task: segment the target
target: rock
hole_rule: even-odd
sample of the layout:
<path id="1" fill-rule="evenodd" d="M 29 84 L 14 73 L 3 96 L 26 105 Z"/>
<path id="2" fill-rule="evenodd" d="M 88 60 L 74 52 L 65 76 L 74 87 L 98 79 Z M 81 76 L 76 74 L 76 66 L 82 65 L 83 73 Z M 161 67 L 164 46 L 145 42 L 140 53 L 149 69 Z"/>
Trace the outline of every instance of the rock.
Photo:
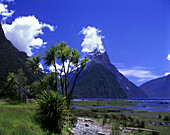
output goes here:
<path id="1" fill-rule="evenodd" d="M 87 127 L 89 127 L 89 125 L 87 124 L 84 125 Z"/>
<path id="2" fill-rule="evenodd" d="M 98 135 L 105 135 L 105 133 L 99 132 L 98 131 Z"/>
<path id="3" fill-rule="evenodd" d="M 111 135 L 111 131 L 110 127 L 103 126 L 96 121 L 94 120 L 83 118 L 77 118 L 77 122 L 75 127 L 71 130 L 74 132 L 74 135 Z"/>

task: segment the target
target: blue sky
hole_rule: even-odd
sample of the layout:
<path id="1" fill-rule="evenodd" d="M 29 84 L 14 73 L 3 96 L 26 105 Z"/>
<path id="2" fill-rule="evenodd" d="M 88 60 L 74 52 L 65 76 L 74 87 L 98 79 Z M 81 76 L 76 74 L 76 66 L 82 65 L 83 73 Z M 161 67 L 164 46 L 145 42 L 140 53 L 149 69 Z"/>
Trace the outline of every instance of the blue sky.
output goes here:
<path id="1" fill-rule="evenodd" d="M 58 41 L 66 41 L 71 47 L 75 48 L 81 52 L 84 57 L 86 53 L 82 52 L 82 46 L 83 41 L 93 39 L 94 45 L 103 46 L 108 54 L 112 63 L 130 80 L 137 85 L 139 85 L 147 81 L 164 75 L 170 72 L 170 17 L 170 0 L 61 0 L 0 0 L 0 12 L 4 30 L 7 37 L 19 50 L 24 51 L 29 55 L 43 54 L 45 48 L 54 44 Z M 90 37 L 82 32 L 83 29 L 93 33 Z M 93 46 L 88 46 L 91 42 L 86 43 L 87 47 L 92 50 Z M 33 46 L 31 51 L 29 45 Z"/>

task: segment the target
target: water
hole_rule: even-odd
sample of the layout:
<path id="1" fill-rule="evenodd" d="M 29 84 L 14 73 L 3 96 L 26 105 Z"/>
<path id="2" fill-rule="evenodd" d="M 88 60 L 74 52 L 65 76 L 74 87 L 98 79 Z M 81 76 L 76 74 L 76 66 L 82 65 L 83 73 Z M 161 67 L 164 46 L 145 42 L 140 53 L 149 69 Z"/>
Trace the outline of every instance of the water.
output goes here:
<path id="1" fill-rule="evenodd" d="M 79 108 L 109 108 L 126 109 L 130 109 L 134 111 L 140 111 L 157 112 L 170 112 L 170 99 L 164 100 L 159 99 L 159 100 L 152 99 L 142 100 L 132 100 L 116 99 L 74 99 L 73 102 L 113 102 L 114 104 L 114 105 L 96 105 L 98 106 L 82 105 L 84 106 L 78 105 L 72 106 L 70 107 Z M 118 103 L 118 105 L 115 105 L 116 104 L 114 103 Z M 120 104 L 122 105 L 119 105 Z"/>

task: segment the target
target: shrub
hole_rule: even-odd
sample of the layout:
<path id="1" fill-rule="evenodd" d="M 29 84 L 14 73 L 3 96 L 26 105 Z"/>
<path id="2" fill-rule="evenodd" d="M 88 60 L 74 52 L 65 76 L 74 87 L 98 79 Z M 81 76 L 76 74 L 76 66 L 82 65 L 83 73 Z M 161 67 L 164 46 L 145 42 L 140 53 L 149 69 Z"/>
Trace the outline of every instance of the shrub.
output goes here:
<path id="1" fill-rule="evenodd" d="M 165 116 L 164 119 L 164 121 L 169 121 L 170 120 L 170 116 Z"/>
<path id="2" fill-rule="evenodd" d="M 62 130 L 64 126 L 64 123 L 67 123 L 69 113 L 68 112 L 67 106 L 66 102 L 65 97 L 63 97 L 56 92 L 52 91 L 43 91 L 41 95 L 39 96 L 37 101 L 39 105 L 39 107 L 36 112 L 35 117 L 36 122 L 40 125 L 43 130 L 48 132 L 48 134 L 56 133 L 61 134 Z"/>
<path id="3" fill-rule="evenodd" d="M 104 117 L 102 122 L 103 126 L 107 123 L 107 118 Z"/>
<path id="4" fill-rule="evenodd" d="M 145 127 L 145 123 L 142 119 L 141 126 L 141 128 L 144 128 Z"/>
<path id="5" fill-rule="evenodd" d="M 75 127 L 77 122 L 77 116 L 73 115 L 75 114 L 70 114 L 70 123 L 72 127 Z"/>

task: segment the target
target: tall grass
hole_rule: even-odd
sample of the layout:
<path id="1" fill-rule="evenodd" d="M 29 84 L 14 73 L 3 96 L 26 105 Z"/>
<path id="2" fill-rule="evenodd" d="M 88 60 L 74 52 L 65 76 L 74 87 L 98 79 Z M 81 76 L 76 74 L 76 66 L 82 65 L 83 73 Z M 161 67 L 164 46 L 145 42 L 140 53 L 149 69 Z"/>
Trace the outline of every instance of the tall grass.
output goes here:
<path id="1" fill-rule="evenodd" d="M 0 135 L 36 135 L 38 134 L 45 135 L 45 134 L 38 125 L 36 125 L 33 121 L 32 117 L 34 114 L 36 106 L 35 104 L 28 104 L 12 105 L 6 102 L 0 102 Z"/>

